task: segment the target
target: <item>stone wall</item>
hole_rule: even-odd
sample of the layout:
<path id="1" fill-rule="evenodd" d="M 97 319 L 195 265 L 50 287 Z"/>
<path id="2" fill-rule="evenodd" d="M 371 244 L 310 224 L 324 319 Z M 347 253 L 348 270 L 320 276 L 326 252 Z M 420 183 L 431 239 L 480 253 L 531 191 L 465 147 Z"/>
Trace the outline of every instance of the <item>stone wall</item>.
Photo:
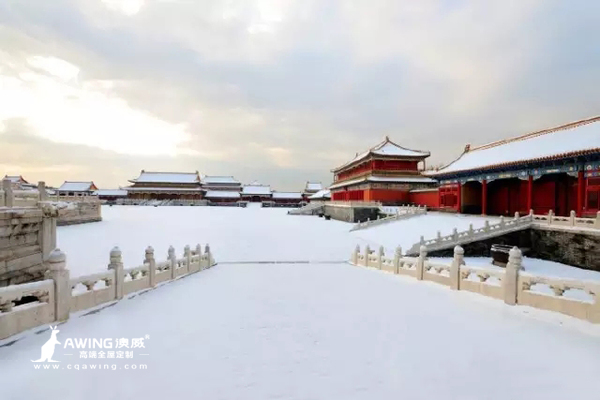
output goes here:
<path id="1" fill-rule="evenodd" d="M 101 213 L 101 204 L 98 202 L 81 202 L 79 203 L 70 203 L 67 207 L 59 209 L 57 224 L 60 226 L 100 221 L 102 220 Z"/>
<path id="2" fill-rule="evenodd" d="M 379 212 L 379 206 L 364 206 L 340 204 L 326 204 L 324 207 L 324 214 L 336 220 L 347 222 L 354 223 L 377 219 Z"/>
<path id="3" fill-rule="evenodd" d="M 38 280 L 43 278 L 45 269 L 43 262 L 50 252 L 56 245 L 56 219 L 52 214 L 41 208 L 5 208 L 0 211 L 0 287 Z"/>
<path id="4" fill-rule="evenodd" d="M 527 257 L 537 258 L 566 264 L 586 269 L 600 271 L 600 232 L 589 229 L 561 229 L 561 227 L 551 227 L 535 226 L 516 232 L 512 232 L 496 237 L 478 241 L 462 245 L 466 256 L 475 257 L 491 257 L 490 250 L 492 244 L 500 244 L 516 246 L 522 249 Z M 429 252 L 432 257 L 451 257 L 454 249 L 447 249 Z"/>

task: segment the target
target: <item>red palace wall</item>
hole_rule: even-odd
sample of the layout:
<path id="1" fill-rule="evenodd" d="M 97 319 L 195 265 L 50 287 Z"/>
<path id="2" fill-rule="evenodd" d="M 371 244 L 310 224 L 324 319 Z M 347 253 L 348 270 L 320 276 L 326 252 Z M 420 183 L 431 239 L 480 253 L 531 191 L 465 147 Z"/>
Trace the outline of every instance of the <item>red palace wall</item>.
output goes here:
<path id="1" fill-rule="evenodd" d="M 338 173 L 336 178 L 339 180 L 347 179 L 361 174 L 367 172 L 375 170 L 404 171 L 418 171 L 418 162 L 416 161 L 381 160 L 372 160 L 368 162 Z"/>
<path id="2" fill-rule="evenodd" d="M 402 202 L 407 203 L 409 200 L 409 192 L 405 191 L 382 189 L 368 189 L 363 192 L 365 192 L 365 196 L 364 200 L 367 201 L 392 202 Z"/>
<path id="3" fill-rule="evenodd" d="M 434 189 L 436 190 L 427 191 L 409 192 L 409 202 L 417 205 L 426 206 L 429 208 L 436 208 L 436 209 L 440 207 L 440 198 L 438 189 Z"/>

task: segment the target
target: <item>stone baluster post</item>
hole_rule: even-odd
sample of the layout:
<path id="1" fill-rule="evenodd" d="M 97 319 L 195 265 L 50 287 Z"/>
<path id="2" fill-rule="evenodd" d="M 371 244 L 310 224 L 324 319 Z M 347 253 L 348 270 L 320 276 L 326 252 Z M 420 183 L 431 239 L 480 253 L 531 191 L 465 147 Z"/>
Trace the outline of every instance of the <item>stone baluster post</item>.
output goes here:
<path id="1" fill-rule="evenodd" d="M 500 216 L 500 220 L 499 224 L 502 229 L 505 225 L 505 223 L 504 216 Z"/>
<path id="2" fill-rule="evenodd" d="M 453 241 L 458 241 L 458 233 L 457 228 L 453 228 L 453 230 L 452 237 Z"/>
<path id="3" fill-rule="evenodd" d="M 14 195 L 11 184 L 11 181 L 7 179 L 3 179 L 4 201 L 4 205 L 7 207 L 13 207 L 14 205 Z"/>
<path id="4" fill-rule="evenodd" d="M 552 225 L 553 217 L 553 210 L 549 210 L 548 215 L 548 225 Z"/>
<path id="5" fill-rule="evenodd" d="M 170 246 L 168 250 L 168 259 L 170 262 L 171 275 L 171 279 L 175 279 L 176 277 L 177 262 L 176 258 L 174 246 Z"/>
<path id="6" fill-rule="evenodd" d="M 489 232 L 490 230 L 490 224 L 488 220 L 487 219 L 484 223 L 484 232 Z"/>
<path id="7" fill-rule="evenodd" d="M 426 244 L 425 243 L 424 235 L 423 237 L 421 234 L 419 244 L 422 245 Z"/>
<path id="8" fill-rule="evenodd" d="M 456 290 L 460 290 L 460 268 L 464 263 L 464 249 L 460 246 L 454 246 L 454 257 L 450 269 L 450 285 L 451 289 Z"/>
<path id="9" fill-rule="evenodd" d="M 187 269 L 187 272 L 190 273 L 191 271 L 191 249 L 189 245 L 186 245 L 184 248 L 184 256 L 186 261 L 185 261 Z"/>
<path id="10" fill-rule="evenodd" d="M 425 262 L 427 258 L 427 250 L 426 246 L 420 246 L 420 250 L 417 262 L 416 269 L 416 276 L 417 280 L 423 280 L 424 271 L 425 267 Z"/>
<path id="11" fill-rule="evenodd" d="M 402 250 L 401 246 L 398 246 L 395 251 L 394 258 L 394 273 L 397 274 L 399 273 L 400 263 L 400 262 L 402 255 Z"/>
<path id="12" fill-rule="evenodd" d="M 471 224 L 473 223 L 469 224 L 469 228 L 468 233 L 469 236 L 473 236 L 474 232 L 473 224 Z"/>
<path id="13" fill-rule="evenodd" d="M 513 247 L 509 253 L 509 260 L 507 264 L 503 283 L 504 301 L 506 304 L 513 305 L 517 304 L 518 300 L 518 294 L 519 290 L 518 286 L 519 276 L 519 272 L 522 268 L 522 251 L 517 247 Z"/>
<path id="14" fill-rule="evenodd" d="M 366 244 L 364 257 L 365 259 L 364 266 L 367 267 L 369 267 L 369 262 L 370 252 L 370 246 Z"/>
<path id="15" fill-rule="evenodd" d="M 570 213 L 570 221 L 569 219 L 570 226 L 575 226 L 576 224 L 576 212 L 573 210 L 571 210 Z"/>
<path id="16" fill-rule="evenodd" d="M 108 266 L 109 270 L 115 270 L 115 278 L 114 282 L 115 288 L 115 297 L 118 301 L 123 298 L 124 276 L 124 269 L 122 259 L 122 253 L 119 247 L 114 247 L 110 253 L 110 262 Z"/>
<path id="17" fill-rule="evenodd" d="M 438 230 L 437 233 L 437 237 L 436 235 L 437 242 L 440 242 L 441 240 L 441 231 Z"/>
<path id="18" fill-rule="evenodd" d="M 154 251 L 153 247 L 149 246 L 148 246 L 145 251 L 145 261 L 148 265 L 149 286 L 151 287 L 155 287 L 156 283 L 156 263 L 154 255 Z"/>
<path id="19" fill-rule="evenodd" d="M 515 211 L 514 218 L 516 220 L 518 220 L 520 217 L 520 215 L 518 211 L 516 213 Z"/>
<path id="20" fill-rule="evenodd" d="M 58 322 L 62 322 L 68 320 L 71 306 L 71 296 L 72 290 L 70 284 L 70 274 L 68 269 L 66 269 L 66 254 L 57 248 L 50 253 L 47 262 L 48 269 L 45 274 L 45 279 L 52 279 L 54 282 L 55 320 Z"/>
<path id="21" fill-rule="evenodd" d="M 360 252 L 360 246 L 357 244 L 353 252 L 352 251 L 351 262 L 354 265 L 358 265 L 358 255 Z"/>
<path id="22" fill-rule="evenodd" d="M 196 249 L 196 253 L 198 257 L 198 269 L 200 272 L 203 268 L 202 263 L 202 248 L 200 244 L 197 244 Z"/>
<path id="23" fill-rule="evenodd" d="M 384 255 L 385 255 L 383 246 L 380 246 L 378 251 L 377 264 L 377 268 L 381 270 L 383 265 L 383 261 Z"/>
<path id="24" fill-rule="evenodd" d="M 38 184 L 39 200 L 40 202 L 47 201 L 48 199 L 48 195 L 46 190 L 46 186 L 44 181 L 39 181 Z"/>
<path id="25" fill-rule="evenodd" d="M 209 244 L 207 243 L 205 246 L 205 254 L 207 257 L 207 268 L 211 268 L 213 265 L 214 261 Z"/>
<path id="26" fill-rule="evenodd" d="M 598 211 L 596 216 L 596 220 L 594 225 L 596 229 L 597 228 L 600 229 L 600 211 Z"/>

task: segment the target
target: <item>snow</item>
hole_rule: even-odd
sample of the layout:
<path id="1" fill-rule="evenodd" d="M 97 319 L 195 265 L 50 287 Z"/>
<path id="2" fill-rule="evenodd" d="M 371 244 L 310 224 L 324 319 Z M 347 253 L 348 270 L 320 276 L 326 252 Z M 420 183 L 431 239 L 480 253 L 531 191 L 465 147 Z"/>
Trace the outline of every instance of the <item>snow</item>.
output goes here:
<path id="1" fill-rule="evenodd" d="M 310 196 L 309 195 L 309 199 L 322 199 L 331 198 L 331 194 L 330 190 L 321 190 L 316 193 Z"/>
<path id="2" fill-rule="evenodd" d="M 302 193 L 298 192 L 273 192 L 272 197 L 273 195 L 273 199 L 294 199 L 301 200 L 302 198 Z"/>
<path id="3" fill-rule="evenodd" d="M 94 185 L 92 181 L 86 182 L 70 182 L 66 181 L 60 186 L 58 190 L 60 191 L 77 192 L 81 192 L 90 191 Z"/>
<path id="4" fill-rule="evenodd" d="M 199 183 L 199 177 L 198 173 L 182 173 L 160 172 L 142 172 L 138 178 L 132 181 L 139 183 Z"/>
<path id="5" fill-rule="evenodd" d="M 160 191 L 175 192 L 188 191 L 192 191 L 197 192 L 202 190 L 199 186 L 190 188 L 188 187 L 134 187 L 130 186 L 125 188 L 124 189 L 124 190 L 129 191 Z"/>
<path id="6" fill-rule="evenodd" d="M 384 141 L 373 147 L 367 151 L 357 155 L 354 159 L 339 167 L 333 171 L 337 171 L 356 162 L 366 158 L 371 154 L 375 155 L 409 157 L 420 157 L 424 158 L 430 156 L 429 152 L 408 149 L 391 142 L 387 136 Z"/>
<path id="7" fill-rule="evenodd" d="M 201 180 L 203 184 L 239 184 L 240 182 L 236 180 L 233 176 L 204 176 Z"/>
<path id="8" fill-rule="evenodd" d="M 127 197 L 127 190 L 119 189 L 101 189 L 94 192 L 94 195 L 103 196 Z"/>
<path id="9" fill-rule="evenodd" d="M 243 187 L 242 192 L 243 195 L 268 195 L 270 196 L 272 192 L 270 186 L 262 185 L 247 185 Z"/>
<path id="10" fill-rule="evenodd" d="M 464 154 L 454 162 L 436 172 L 436 174 L 443 174 L 497 165 L 535 160 L 595 149 L 600 150 L 600 122 L 596 121 L 585 125 L 569 129 L 560 130 L 531 137 L 502 143 L 491 147 L 483 148 L 479 150 L 475 149 Z"/>
<path id="11" fill-rule="evenodd" d="M 58 371 L 39 371 L 31 367 L 51 333 L 29 335 L 9 347 L 0 347 L 0 381 L 3 399 L 95 399 L 128 398 L 163 399 L 200 397 L 204 399 L 437 399 L 542 399 L 587 398 L 600 391 L 597 372 L 600 368 L 600 331 L 589 325 L 560 315 L 521 307 L 511 307 L 492 299 L 377 271 L 340 264 L 288 265 L 222 265 L 163 286 L 90 315 L 72 318 L 60 327 L 53 359 L 60 361 Z M 133 360 L 102 360 L 80 359 L 77 351 L 63 348 L 68 338 L 135 338 L 146 337 L 143 350 L 134 350 Z M 67 370 L 72 364 L 115 364 L 116 371 Z M 146 363 L 148 370 L 123 370 L 123 364 Z"/>
<path id="12" fill-rule="evenodd" d="M 218 262 L 249 261 L 347 261 L 355 245 L 367 243 L 349 234 L 352 224 L 315 217 L 287 215 L 287 208 L 263 208 L 251 203 L 248 208 L 228 207 L 174 207 L 102 206 L 102 222 L 57 227 L 57 245 L 67 254 L 67 265 L 73 277 L 104 271 L 108 263 L 110 250 L 115 246 L 119 246 L 123 253 L 125 268 L 141 265 L 145 248 L 150 245 L 154 247 L 157 260 L 166 260 L 169 245 L 173 245 L 178 255 L 182 255 L 184 246 L 188 244 L 194 248 L 197 243 L 210 244 Z"/>
<path id="13" fill-rule="evenodd" d="M 222 198 L 239 199 L 240 197 L 240 192 L 238 191 L 213 190 L 212 190 L 208 190 L 205 195 L 205 198 Z"/>
<path id="14" fill-rule="evenodd" d="M 305 191 L 312 192 L 317 192 L 322 190 L 323 188 L 323 186 L 321 182 L 307 182 L 305 189 Z"/>

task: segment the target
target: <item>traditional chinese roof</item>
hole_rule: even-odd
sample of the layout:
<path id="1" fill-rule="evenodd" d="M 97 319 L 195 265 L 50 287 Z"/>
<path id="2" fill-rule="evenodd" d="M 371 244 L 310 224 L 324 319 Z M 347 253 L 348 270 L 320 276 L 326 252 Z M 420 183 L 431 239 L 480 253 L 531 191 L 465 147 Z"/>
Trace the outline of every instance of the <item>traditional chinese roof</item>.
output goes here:
<path id="1" fill-rule="evenodd" d="M 204 197 L 209 199 L 214 198 L 239 199 L 241 196 L 239 192 L 235 191 L 214 190 L 211 190 L 207 191 Z"/>
<path id="2" fill-rule="evenodd" d="M 142 187 L 128 186 L 120 189 L 126 190 L 129 192 L 197 192 L 199 193 L 203 191 L 199 186 L 197 187 Z"/>
<path id="3" fill-rule="evenodd" d="M 310 181 L 306 183 L 305 191 L 308 192 L 317 192 L 323 189 L 323 186 L 321 182 L 310 182 Z"/>
<path id="4" fill-rule="evenodd" d="M 130 182 L 135 183 L 166 183 L 189 184 L 199 183 L 200 179 L 199 175 L 197 171 L 192 173 L 183 172 L 147 172 L 142 170 L 139 177 L 136 179 L 130 180 Z"/>
<path id="5" fill-rule="evenodd" d="M 58 191 L 77 192 L 86 192 L 99 190 L 98 189 L 95 184 L 91 181 L 65 181 L 58 189 Z"/>
<path id="6" fill-rule="evenodd" d="M 288 199 L 301 200 L 302 198 L 302 193 L 300 192 L 273 192 L 273 199 Z"/>
<path id="7" fill-rule="evenodd" d="M 334 189 L 347 186 L 365 182 L 372 182 L 395 183 L 434 183 L 437 181 L 431 178 L 417 175 L 416 176 L 394 177 L 389 177 L 369 176 L 335 183 L 328 188 L 330 189 Z"/>
<path id="8" fill-rule="evenodd" d="M 520 164 L 567 158 L 587 154 L 600 153 L 600 116 L 562 125 L 557 127 L 529 133 L 521 136 L 498 141 L 474 148 L 466 147 L 462 155 L 457 159 L 439 170 L 429 173 L 435 176 L 452 174 L 474 170 L 478 171 L 506 167 Z"/>
<path id="9" fill-rule="evenodd" d="M 332 170 L 333 173 L 372 156 L 385 156 L 403 158 L 409 158 L 413 159 L 418 158 L 425 158 L 430 156 L 430 152 L 424 151 L 407 149 L 393 142 L 386 136 L 383 141 L 370 149 L 360 154 L 357 154 L 355 158 L 343 165 Z"/>
<path id="10" fill-rule="evenodd" d="M 258 185 L 252 184 L 254 185 L 247 185 L 243 187 L 242 191 L 242 195 L 266 195 L 270 196 L 272 192 L 270 186 L 264 185 Z"/>
<path id="11" fill-rule="evenodd" d="M 18 184 L 27 184 L 30 182 L 28 182 L 21 176 L 20 175 L 16 176 L 10 176 L 6 175 L 4 178 L 4 179 L 8 179 L 11 183 Z"/>
<path id="12" fill-rule="evenodd" d="M 94 195 L 102 196 L 121 197 L 126 197 L 128 192 L 126 191 L 128 190 L 120 189 L 100 189 L 96 191 L 95 190 Z"/>
<path id="13" fill-rule="evenodd" d="M 312 200 L 321 199 L 327 199 L 331 198 L 331 194 L 330 190 L 321 190 L 316 193 L 308 197 Z"/>
<path id="14" fill-rule="evenodd" d="M 238 185 L 241 183 L 232 176 L 204 176 L 201 180 L 202 184 L 223 184 Z"/>

